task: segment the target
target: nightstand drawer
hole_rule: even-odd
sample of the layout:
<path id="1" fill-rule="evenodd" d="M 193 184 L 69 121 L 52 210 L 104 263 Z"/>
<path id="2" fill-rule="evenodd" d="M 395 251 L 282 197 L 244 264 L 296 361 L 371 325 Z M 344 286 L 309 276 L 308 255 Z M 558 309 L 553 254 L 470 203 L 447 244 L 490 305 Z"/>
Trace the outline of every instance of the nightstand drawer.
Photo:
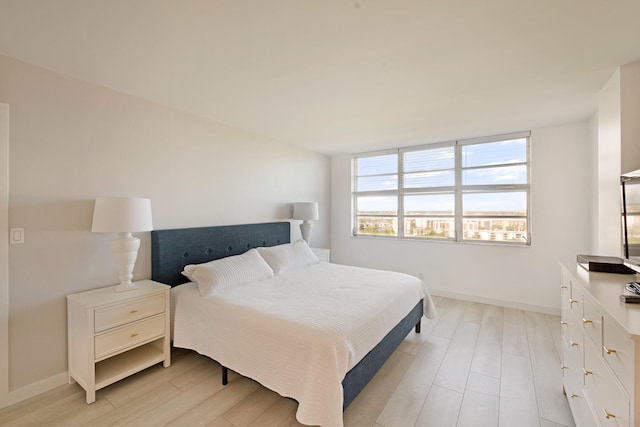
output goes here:
<path id="1" fill-rule="evenodd" d="M 154 338 L 163 336 L 165 333 L 165 316 L 163 315 L 150 319 L 137 322 L 133 324 L 95 337 L 95 358 L 96 360 L 113 354 Z"/>
<path id="2" fill-rule="evenodd" d="M 164 295 L 157 295 L 152 297 L 137 300 L 113 307 L 102 309 L 95 310 L 95 332 L 100 332 L 105 330 L 164 312 L 165 306 Z"/>

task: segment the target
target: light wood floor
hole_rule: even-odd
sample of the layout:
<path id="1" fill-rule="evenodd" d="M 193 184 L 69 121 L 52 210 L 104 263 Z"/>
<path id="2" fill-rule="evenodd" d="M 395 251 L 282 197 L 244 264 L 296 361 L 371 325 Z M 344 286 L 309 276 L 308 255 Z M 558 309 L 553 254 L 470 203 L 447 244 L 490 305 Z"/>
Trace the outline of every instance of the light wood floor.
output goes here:
<path id="1" fill-rule="evenodd" d="M 435 320 L 423 320 L 422 334 L 411 333 L 368 385 L 344 413 L 345 426 L 400 426 L 574 426 L 566 400 L 562 392 L 559 352 L 560 340 L 559 317 L 512 309 L 442 298 L 434 298 L 439 313 Z M 301 425 L 295 421 L 296 402 L 284 398 L 252 381 L 230 372 L 228 387 L 221 386 L 221 370 L 215 362 L 189 351 L 174 349 L 171 368 L 155 366 L 97 392 L 97 402 L 86 405 L 84 391 L 76 384 L 63 386 L 28 400 L 0 410 L 0 425 L 19 426 L 133 425 L 146 426 L 278 426 Z"/>

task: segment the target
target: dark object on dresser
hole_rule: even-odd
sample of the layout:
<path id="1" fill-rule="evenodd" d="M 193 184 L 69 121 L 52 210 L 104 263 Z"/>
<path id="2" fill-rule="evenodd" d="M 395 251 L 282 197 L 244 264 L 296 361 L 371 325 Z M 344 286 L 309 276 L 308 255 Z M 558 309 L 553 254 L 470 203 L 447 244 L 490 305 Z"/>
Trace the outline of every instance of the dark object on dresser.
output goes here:
<path id="1" fill-rule="evenodd" d="M 635 272 L 623 264 L 623 259 L 616 257 L 589 255 L 577 255 L 577 261 L 579 265 L 588 271 L 623 274 L 634 274 Z"/>

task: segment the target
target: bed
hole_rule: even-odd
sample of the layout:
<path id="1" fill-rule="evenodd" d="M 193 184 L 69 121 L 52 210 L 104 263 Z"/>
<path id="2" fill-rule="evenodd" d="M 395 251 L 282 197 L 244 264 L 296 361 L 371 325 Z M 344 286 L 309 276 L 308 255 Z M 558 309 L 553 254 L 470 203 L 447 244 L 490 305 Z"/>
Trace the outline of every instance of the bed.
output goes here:
<path id="1" fill-rule="evenodd" d="M 172 286 L 172 302 L 175 306 L 174 331 L 174 345 L 194 350 L 219 362 L 223 367 L 223 380 L 226 381 L 227 368 L 253 379 L 284 396 L 298 400 L 298 422 L 316 425 L 342 425 L 342 410 L 348 406 L 412 329 L 419 331 L 422 316 L 433 317 L 435 309 L 426 289 L 415 290 L 417 279 L 407 275 L 324 263 L 315 263 L 254 282 L 219 291 L 212 296 L 203 297 L 198 286 L 182 274 L 186 266 L 201 265 L 216 260 L 226 261 L 244 257 L 259 251 L 266 260 L 269 255 L 287 248 L 306 246 L 298 242 L 290 243 L 290 224 L 286 222 L 152 231 L 152 279 Z M 363 299 L 375 286 L 380 288 L 378 302 L 368 302 L 358 309 L 353 301 Z M 304 291 L 313 295 L 307 306 L 294 307 Z M 349 312 L 340 312 L 340 301 L 349 302 Z M 388 284 L 389 280 L 400 280 L 392 292 Z M 366 321 L 360 320 L 357 312 L 371 316 Z M 314 308 L 325 297 L 331 302 Z M 324 284 L 337 281 L 331 289 Z M 286 304 L 286 308 L 278 307 L 279 302 Z M 300 280 L 305 280 L 305 287 L 299 285 Z M 316 326 L 323 322 L 330 325 Z"/>

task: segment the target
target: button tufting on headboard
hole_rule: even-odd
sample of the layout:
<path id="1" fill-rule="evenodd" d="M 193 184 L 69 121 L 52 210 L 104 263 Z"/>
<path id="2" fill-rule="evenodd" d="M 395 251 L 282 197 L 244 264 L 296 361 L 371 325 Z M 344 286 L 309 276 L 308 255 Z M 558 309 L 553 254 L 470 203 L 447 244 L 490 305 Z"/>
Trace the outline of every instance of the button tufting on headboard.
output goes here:
<path id="1" fill-rule="evenodd" d="M 184 257 L 182 258 L 187 258 L 189 256 L 188 252 L 184 252 L 182 256 Z"/>

